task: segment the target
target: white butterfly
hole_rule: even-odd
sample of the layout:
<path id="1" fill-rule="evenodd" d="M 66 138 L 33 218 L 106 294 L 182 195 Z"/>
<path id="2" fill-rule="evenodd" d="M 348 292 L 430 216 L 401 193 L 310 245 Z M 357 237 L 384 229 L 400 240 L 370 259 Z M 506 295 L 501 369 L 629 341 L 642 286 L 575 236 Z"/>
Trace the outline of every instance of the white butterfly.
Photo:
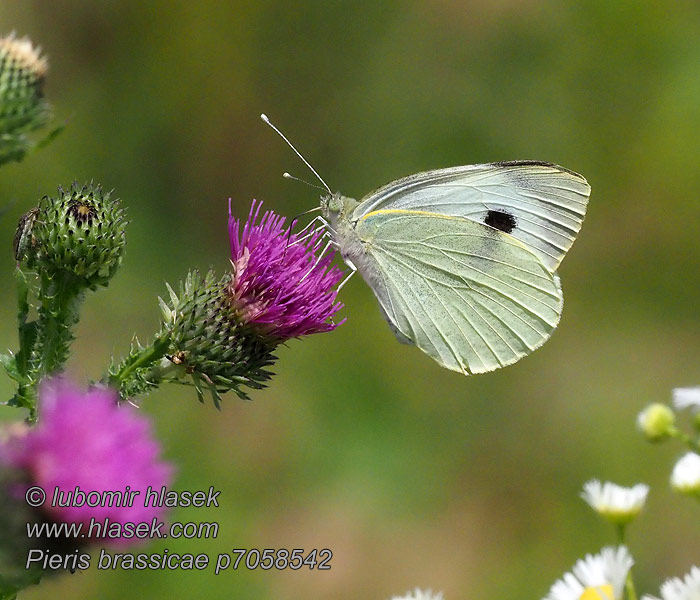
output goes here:
<path id="1" fill-rule="evenodd" d="M 543 344 L 550 337 L 561 316 L 563 298 L 556 269 L 573 242 L 582 224 L 591 188 L 582 176 L 553 164 L 534 161 L 518 161 L 464 166 L 423 172 L 391 182 L 357 201 L 332 192 L 301 155 L 329 192 L 321 201 L 322 216 L 333 242 L 351 268 L 359 271 L 378 299 L 382 312 L 399 340 L 416 345 L 444 367 L 467 374 L 487 372 L 514 363 Z"/>

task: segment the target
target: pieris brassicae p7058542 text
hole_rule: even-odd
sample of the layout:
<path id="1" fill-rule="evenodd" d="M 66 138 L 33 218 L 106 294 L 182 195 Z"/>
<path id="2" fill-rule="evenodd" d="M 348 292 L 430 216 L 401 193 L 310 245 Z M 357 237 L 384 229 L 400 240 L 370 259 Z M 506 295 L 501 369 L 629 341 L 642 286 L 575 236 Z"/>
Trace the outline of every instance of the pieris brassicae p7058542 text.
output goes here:
<path id="1" fill-rule="evenodd" d="M 563 299 L 556 269 L 573 243 L 583 221 L 591 188 L 583 176 L 557 165 L 535 161 L 515 161 L 455 167 L 424 172 L 393 181 L 357 201 L 332 192 L 308 162 L 297 152 L 326 188 L 320 207 L 331 240 L 351 268 L 359 271 L 376 296 L 384 316 L 400 341 L 416 345 L 441 365 L 466 375 L 491 371 L 513 363 L 545 343 L 560 321 Z"/>

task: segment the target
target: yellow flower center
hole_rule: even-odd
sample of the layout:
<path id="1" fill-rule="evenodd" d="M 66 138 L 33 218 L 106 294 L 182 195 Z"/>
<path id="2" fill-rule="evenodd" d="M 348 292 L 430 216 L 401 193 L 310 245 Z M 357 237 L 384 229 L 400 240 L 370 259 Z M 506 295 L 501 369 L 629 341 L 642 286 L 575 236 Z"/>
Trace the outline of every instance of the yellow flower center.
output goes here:
<path id="1" fill-rule="evenodd" d="M 605 584 L 601 586 L 591 587 L 587 587 L 583 592 L 579 598 L 579 600 L 615 600 L 613 590 L 613 586 L 609 584 Z"/>

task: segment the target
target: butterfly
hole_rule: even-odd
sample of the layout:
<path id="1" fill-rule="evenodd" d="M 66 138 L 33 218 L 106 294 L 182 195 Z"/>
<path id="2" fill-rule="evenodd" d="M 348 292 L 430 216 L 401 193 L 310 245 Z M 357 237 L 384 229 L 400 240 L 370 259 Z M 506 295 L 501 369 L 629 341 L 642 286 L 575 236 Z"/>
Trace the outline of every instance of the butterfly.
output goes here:
<path id="1" fill-rule="evenodd" d="M 427 171 L 398 179 L 366 195 L 360 201 L 333 193 L 298 151 L 329 193 L 321 198 L 320 210 L 331 241 L 351 269 L 360 273 L 377 298 L 384 317 L 400 342 L 414 344 L 443 367 L 468 375 L 487 372 L 512 364 L 538 348 L 551 336 L 561 317 L 563 298 L 557 268 L 572 245 L 583 223 L 591 188 L 583 176 L 551 163 L 525 160 L 463 166 Z M 287 139 L 265 117 L 264 119 L 291 145 Z"/>

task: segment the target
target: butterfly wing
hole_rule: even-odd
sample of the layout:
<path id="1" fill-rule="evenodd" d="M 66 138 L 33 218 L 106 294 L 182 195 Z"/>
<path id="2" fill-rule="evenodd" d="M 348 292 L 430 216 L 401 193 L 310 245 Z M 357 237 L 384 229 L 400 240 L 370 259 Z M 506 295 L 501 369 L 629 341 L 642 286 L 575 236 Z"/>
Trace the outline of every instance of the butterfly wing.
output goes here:
<path id="1" fill-rule="evenodd" d="M 364 248 L 366 264 L 358 265 L 378 298 L 387 319 L 396 333 L 410 340 L 444 367 L 467 374 L 486 372 L 513 363 L 534 350 L 546 341 L 558 323 L 563 301 L 557 276 L 548 270 L 539 258 L 517 239 L 493 228 L 464 218 L 419 211 L 395 210 L 378 210 L 365 215 L 355 225 L 355 231 Z"/>
<path id="2" fill-rule="evenodd" d="M 363 198 L 353 213 L 353 221 L 378 210 L 393 209 L 425 211 L 466 218 L 498 229 L 515 237 L 540 258 L 551 272 L 555 270 L 572 244 L 582 224 L 591 188 L 582 176 L 556 165 L 533 161 L 515 161 L 448 168 L 420 173 L 392 182 Z"/>

